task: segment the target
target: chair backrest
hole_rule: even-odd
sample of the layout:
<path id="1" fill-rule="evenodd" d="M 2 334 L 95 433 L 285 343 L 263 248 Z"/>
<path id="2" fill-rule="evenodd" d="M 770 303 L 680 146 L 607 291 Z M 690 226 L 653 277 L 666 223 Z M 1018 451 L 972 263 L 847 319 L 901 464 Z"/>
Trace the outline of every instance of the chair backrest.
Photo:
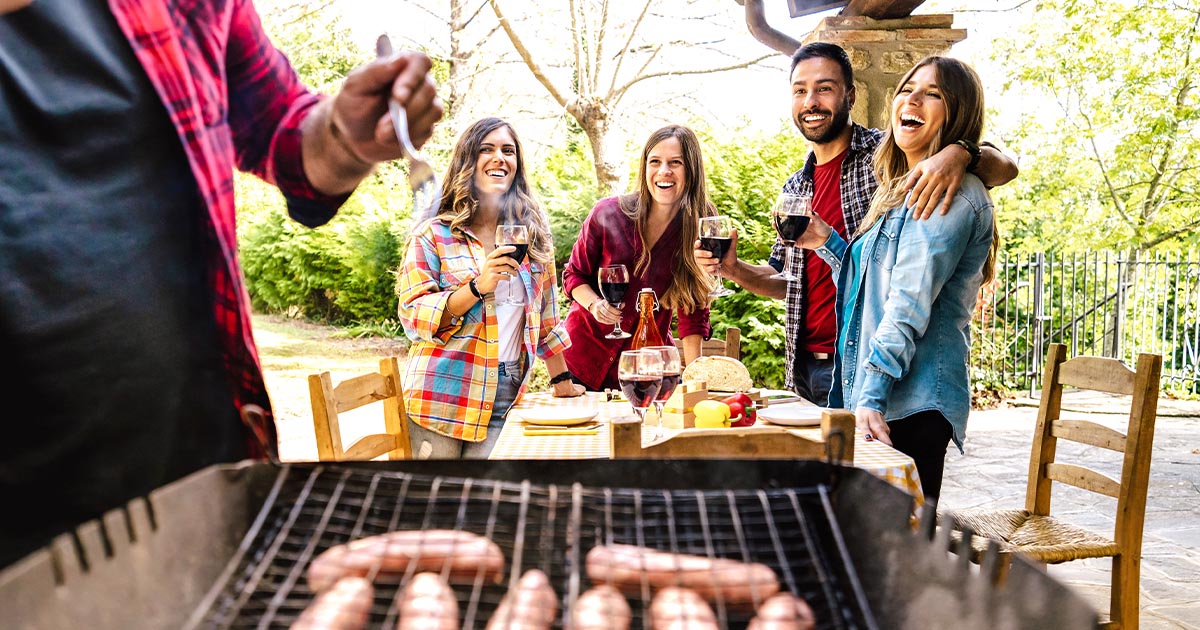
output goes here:
<path id="1" fill-rule="evenodd" d="M 725 339 L 711 338 L 702 342 L 700 356 L 724 356 L 740 360 L 740 329 L 735 327 L 730 327 L 726 329 L 726 335 Z M 683 348 L 682 340 L 676 340 L 677 347 L 682 356 Z"/>
<path id="2" fill-rule="evenodd" d="M 1052 482 L 1063 483 L 1116 498 L 1118 502 L 1114 542 L 1125 549 L 1140 549 L 1142 535 L 1162 361 L 1160 355 L 1140 354 L 1135 372 L 1115 359 L 1083 356 L 1066 360 L 1066 346 L 1052 343 L 1048 351 L 1041 400 L 1031 456 L 1025 509 L 1035 514 L 1048 515 L 1050 510 Z M 1064 420 L 1060 417 L 1063 386 L 1133 396 L 1125 434 L 1088 420 Z M 1090 468 L 1056 461 L 1056 448 L 1059 438 L 1124 453 L 1120 481 Z"/>
<path id="3" fill-rule="evenodd" d="M 335 385 L 328 371 L 308 376 L 318 454 L 321 461 L 368 460 L 386 453 L 389 459 L 410 459 L 411 455 L 406 414 L 400 385 L 398 361 L 394 356 L 380 360 L 380 370 L 347 379 Z M 343 447 L 339 414 L 378 402 L 382 402 L 385 433 L 364 436 L 348 447 Z"/>

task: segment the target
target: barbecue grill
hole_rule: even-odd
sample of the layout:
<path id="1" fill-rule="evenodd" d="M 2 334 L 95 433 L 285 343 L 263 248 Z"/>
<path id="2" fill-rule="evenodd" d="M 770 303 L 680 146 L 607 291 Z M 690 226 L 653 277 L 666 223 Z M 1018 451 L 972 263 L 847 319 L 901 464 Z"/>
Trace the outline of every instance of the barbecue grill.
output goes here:
<path id="1" fill-rule="evenodd" d="M 909 525 L 911 497 L 863 471 L 810 460 L 625 460 L 621 461 L 387 462 L 330 465 L 250 463 L 210 467 L 80 527 L 0 574 L 0 608 L 7 628 L 288 628 L 313 599 L 303 573 L 312 559 L 324 550 L 347 541 L 398 529 L 458 529 L 486 536 L 499 545 L 506 558 L 504 581 L 455 586 L 463 628 L 482 628 L 509 587 L 526 569 L 540 569 L 548 575 L 561 604 L 554 628 L 567 627 L 564 612 L 590 584 L 580 565 L 589 548 L 617 542 L 674 552 L 763 563 L 775 570 L 782 588 L 807 599 L 821 629 L 906 628 L 1095 628 L 1096 612 L 1065 587 L 1018 559 L 999 588 L 989 574 L 948 553 L 946 537 L 923 535 Z M 395 628 L 397 584 L 379 583 L 368 628 Z M 753 613 L 717 603 L 714 607 L 722 628 L 744 628 Z M 634 597 L 634 628 L 642 628 L 647 599 Z"/>

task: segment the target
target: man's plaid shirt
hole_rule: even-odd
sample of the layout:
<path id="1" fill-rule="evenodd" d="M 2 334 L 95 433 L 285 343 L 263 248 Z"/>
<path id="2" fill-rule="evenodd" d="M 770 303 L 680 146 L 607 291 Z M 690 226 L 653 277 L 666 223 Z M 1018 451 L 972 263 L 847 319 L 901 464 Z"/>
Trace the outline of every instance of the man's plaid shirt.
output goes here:
<path id="1" fill-rule="evenodd" d="M 235 167 L 253 173 L 280 187 L 293 217 L 311 227 L 328 221 L 347 196 L 327 197 L 312 188 L 303 171 L 300 124 L 320 99 L 304 86 L 284 55 L 270 43 L 250 0 L 108 0 L 109 8 L 159 95 L 179 135 L 210 219 L 206 241 L 210 290 L 224 358 L 236 404 L 257 403 L 270 410 L 255 344 L 251 336 L 249 298 L 238 262 L 233 174 Z M 274 424 L 269 420 L 254 429 L 260 438 L 247 437 L 252 455 L 264 456 L 259 439 L 274 449 L 276 438 Z"/>
<path id="2" fill-rule="evenodd" d="M 873 154 L 884 134 L 882 130 L 870 129 L 852 123 L 851 143 L 841 169 L 840 195 L 847 233 L 843 237 L 854 234 L 867 211 L 878 184 L 873 169 Z M 785 387 L 795 390 L 794 370 L 797 348 L 802 346 L 804 307 L 804 256 L 795 253 L 790 259 L 790 271 L 800 279 L 788 283 L 786 299 L 785 346 Z M 781 192 L 813 195 L 813 177 L 816 164 L 815 154 L 810 152 L 803 168 L 792 175 L 784 185 Z M 777 238 L 768 264 L 782 271 L 785 251 L 782 242 Z"/>

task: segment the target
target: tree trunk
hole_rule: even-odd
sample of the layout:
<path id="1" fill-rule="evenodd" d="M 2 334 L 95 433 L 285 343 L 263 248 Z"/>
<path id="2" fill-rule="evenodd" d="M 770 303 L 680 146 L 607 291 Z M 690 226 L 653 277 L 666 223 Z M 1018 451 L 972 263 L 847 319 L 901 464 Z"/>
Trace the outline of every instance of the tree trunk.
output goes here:
<path id="1" fill-rule="evenodd" d="M 609 123 L 609 112 L 607 106 L 599 99 L 577 99 L 567 105 L 567 111 L 581 126 L 588 138 L 591 146 L 599 193 L 608 196 L 624 193 L 624 179 L 620 165 L 622 161 L 613 159 L 611 147 L 608 141 Z"/>
<path id="2" fill-rule="evenodd" d="M 1126 320 L 1127 300 L 1130 294 L 1130 289 L 1136 288 L 1138 264 L 1142 250 L 1140 246 L 1133 246 L 1126 254 L 1124 265 L 1118 276 L 1118 283 L 1114 305 L 1109 315 L 1104 344 L 1104 356 L 1122 359 L 1123 349 L 1123 324 Z"/>
<path id="3" fill-rule="evenodd" d="M 447 91 L 444 102 L 446 120 L 453 120 L 460 98 L 459 77 L 463 68 L 461 63 L 463 59 L 462 40 L 464 26 L 463 21 L 463 11 L 465 0 L 450 0 L 450 28 L 449 71 Z"/>

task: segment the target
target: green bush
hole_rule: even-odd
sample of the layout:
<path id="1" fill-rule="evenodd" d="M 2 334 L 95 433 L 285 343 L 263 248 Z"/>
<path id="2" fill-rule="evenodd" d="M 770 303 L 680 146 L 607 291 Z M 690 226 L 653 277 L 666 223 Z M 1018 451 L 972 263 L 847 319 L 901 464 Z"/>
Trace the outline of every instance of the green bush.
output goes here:
<path id="1" fill-rule="evenodd" d="M 731 217 L 738 231 L 738 254 L 740 259 L 753 264 L 766 264 L 776 236 L 770 221 L 770 210 L 784 182 L 802 166 L 808 150 L 796 131 L 787 126 L 774 133 L 742 133 L 717 139 L 704 129 L 697 129 L 705 152 L 709 195 L 719 212 Z M 724 336 L 724 329 L 733 325 L 741 330 L 741 356 L 757 385 L 772 388 L 783 388 L 784 382 L 785 302 L 781 300 L 759 297 L 739 288 L 734 295 L 716 299 L 710 307 L 715 336 Z"/>

